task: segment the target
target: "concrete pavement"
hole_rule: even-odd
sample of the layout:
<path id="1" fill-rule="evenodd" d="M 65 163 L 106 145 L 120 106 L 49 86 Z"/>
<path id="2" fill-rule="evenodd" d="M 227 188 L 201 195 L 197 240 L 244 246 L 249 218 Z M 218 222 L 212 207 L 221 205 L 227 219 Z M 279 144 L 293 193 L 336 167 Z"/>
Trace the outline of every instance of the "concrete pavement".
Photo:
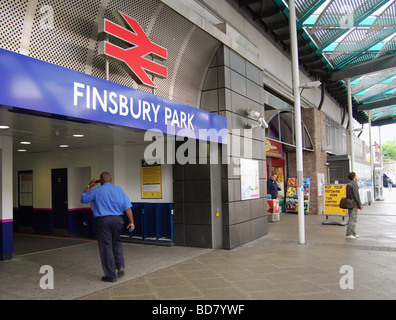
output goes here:
<path id="1" fill-rule="evenodd" d="M 361 211 L 358 218 L 357 231 L 360 236 L 357 240 L 345 239 L 346 226 L 330 225 L 323 225 L 324 216 L 311 215 L 305 216 L 306 244 L 298 244 L 298 234 L 297 215 L 289 214 L 282 214 L 281 221 L 269 224 L 269 235 L 232 250 L 216 250 L 205 252 L 193 258 L 166 268 L 82 297 L 80 299 L 130 299 L 134 300 L 159 299 L 227 300 L 300 299 L 342 300 L 347 299 L 396 299 L 396 200 L 385 190 L 385 201 L 377 202 Z M 333 217 L 335 221 L 341 218 Z"/>
<path id="2" fill-rule="evenodd" d="M 396 200 L 396 190 L 390 192 L 385 189 L 385 200 L 366 207 L 358 216 L 357 231 L 360 236 L 357 240 L 345 239 L 345 226 L 323 225 L 324 215 L 305 215 L 306 244 L 298 244 L 297 214 L 282 214 L 279 222 L 270 223 L 268 235 L 232 250 L 218 250 L 183 247 L 165 247 L 125 243 L 126 275 L 115 283 L 105 283 L 101 281 L 102 273 L 96 241 L 82 241 L 72 246 L 49 248 L 44 251 L 20 254 L 11 260 L 0 262 L 0 300 L 16 299 L 39 300 L 70 300 L 74 299 L 89 300 L 97 299 L 114 300 L 209 300 L 316 299 L 334 300 L 355 299 L 396 299 Z M 46 275 L 39 272 L 42 265 L 50 265 L 54 272 L 54 289 L 43 290 L 40 286 L 40 279 Z"/>

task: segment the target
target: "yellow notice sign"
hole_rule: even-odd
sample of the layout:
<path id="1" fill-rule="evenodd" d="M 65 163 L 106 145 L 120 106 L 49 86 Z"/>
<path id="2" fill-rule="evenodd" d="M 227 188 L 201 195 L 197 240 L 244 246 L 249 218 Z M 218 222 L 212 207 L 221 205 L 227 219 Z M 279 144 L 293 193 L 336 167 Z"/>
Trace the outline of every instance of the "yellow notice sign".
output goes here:
<path id="1" fill-rule="evenodd" d="M 346 196 L 346 185 L 325 185 L 325 215 L 335 215 L 346 216 L 347 214 L 347 209 L 340 209 L 339 205 L 341 198 L 347 197 Z"/>
<path id="2" fill-rule="evenodd" d="M 161 165 L 155 163 L 151 165 L 147 164 L 146 161 L 142 161 L 141 175 L 142 181 L 142 198 L 162 198 L 161 177 Z"/>

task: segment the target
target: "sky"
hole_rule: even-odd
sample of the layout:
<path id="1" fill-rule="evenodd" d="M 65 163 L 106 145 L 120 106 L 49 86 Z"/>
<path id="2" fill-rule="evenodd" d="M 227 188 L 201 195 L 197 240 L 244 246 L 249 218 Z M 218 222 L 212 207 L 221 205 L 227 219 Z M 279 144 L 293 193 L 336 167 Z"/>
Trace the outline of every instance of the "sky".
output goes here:
<path id="1" fill-rule="evenodd" d="M 383 144 L 384 143 L 389 141 L 394 140 L 396 141 L 396 123 L 392 124 L 391 124 L 379 127 L 375 126 L 372 126 L 372 137 L 373 143 L 375 142 Z M 363 133 L 361 134 L 360 139 L 364 140 L 368 145 L 369 143 L 369 125 L 365 123 Z M 380 137 L 379 132 L 380 134 L 381 132 L 381 140 Z"/>

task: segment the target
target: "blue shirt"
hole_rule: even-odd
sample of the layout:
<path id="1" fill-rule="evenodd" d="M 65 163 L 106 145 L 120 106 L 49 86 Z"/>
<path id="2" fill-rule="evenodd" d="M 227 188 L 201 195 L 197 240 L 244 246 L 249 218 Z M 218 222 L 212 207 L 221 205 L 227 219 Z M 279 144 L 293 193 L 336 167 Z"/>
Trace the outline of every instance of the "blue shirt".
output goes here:
<path id="1" fill-rule="evenodd" d="M 92 189 L 86 193 L 82 193 L 81 198 L 81 203 L 87 203 L 91 202 L 93 203 L 92 207 L 94 216 L 97 217 L 102 217 L 110 215 L 123 215 L 124 211 L 132 207 L 132 205 L 128 197 L 122 188 L 118 186 L 116 186 L 109 182 L 105 182 L 102 186 Z"/>

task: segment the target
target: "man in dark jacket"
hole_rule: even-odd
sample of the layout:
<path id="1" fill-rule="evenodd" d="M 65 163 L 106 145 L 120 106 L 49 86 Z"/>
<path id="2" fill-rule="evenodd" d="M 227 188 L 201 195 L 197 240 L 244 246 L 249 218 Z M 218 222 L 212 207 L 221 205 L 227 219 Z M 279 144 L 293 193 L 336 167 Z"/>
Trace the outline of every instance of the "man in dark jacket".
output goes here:
<path id="1" fill-rule="evenodd" d="M 277 184 L 276 179 L 277 179 L 277 175 L 275 174 L 274 173 L 268 181 L 267 179 L 267 194 L 271 195 L 271 199 L 277 199 L 278 195 L 278 192 L 280 189 Z"/>
<path id="2" fill-rule="evenodd" d="M 355 172 L 350 172 L 348 175 L 348 179 L 351 181 L 347 185 L 346 190 L 346 194 L 347 198 L 353 199 L 354 203 L 354 208 L 348 210 L 348 214 L 349 216 L 346 234 L 346 239 L 356 239 L 359 237 L 355 231 L 357 220 L 358 209 L 363 210 L 363 206 L 362 206 L 359 194 L 359 188 L 357 182 L 357 177 Z"/>

